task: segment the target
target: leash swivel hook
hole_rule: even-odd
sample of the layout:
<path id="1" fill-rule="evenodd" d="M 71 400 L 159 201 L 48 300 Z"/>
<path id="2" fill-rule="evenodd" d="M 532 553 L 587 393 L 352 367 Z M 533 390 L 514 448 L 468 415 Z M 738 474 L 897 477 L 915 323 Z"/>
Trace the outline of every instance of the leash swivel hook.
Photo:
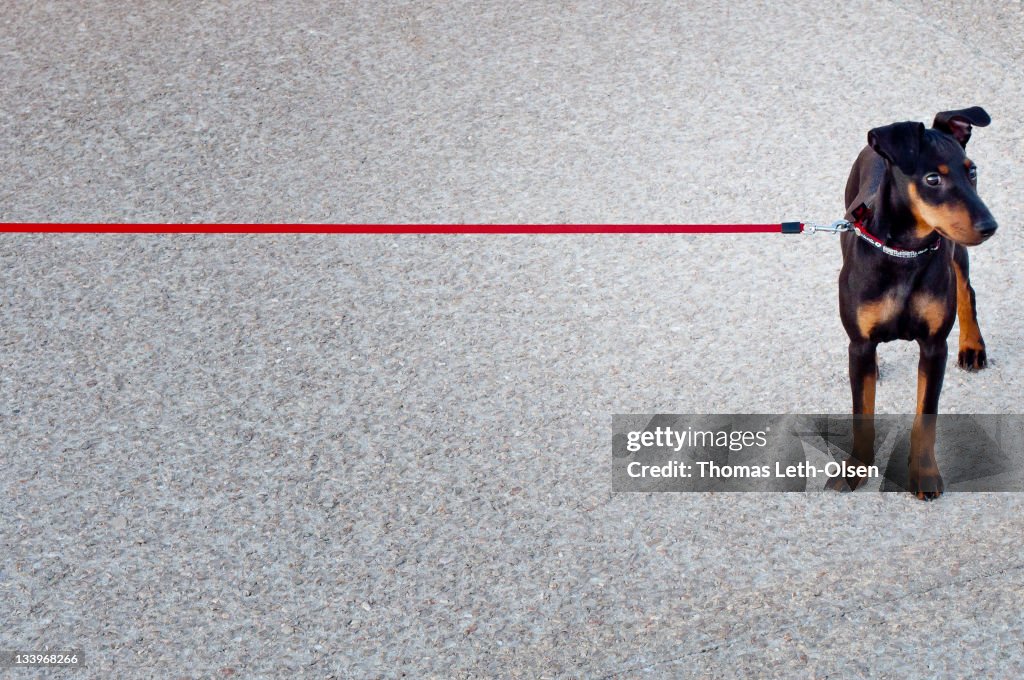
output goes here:
<path id="1" fill-rule="evenodd" d="M 854 230 L 852 223 L 845 219 L 841 219 L 828 224 L 804 223 L 802 232 L 806 234 L 813 234 L 817 232 L 832 233 L 841 233 Z"/>

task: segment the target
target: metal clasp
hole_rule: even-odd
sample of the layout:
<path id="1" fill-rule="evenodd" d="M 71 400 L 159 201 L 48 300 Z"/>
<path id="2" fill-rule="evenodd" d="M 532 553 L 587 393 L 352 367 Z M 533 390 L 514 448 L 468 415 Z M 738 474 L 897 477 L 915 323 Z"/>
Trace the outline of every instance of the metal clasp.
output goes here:
<path id="1" fill-rule="evenodd" d="M 822 224 L 804 223 L 804 234 L 812 234 L 816 232 L 835 233 L 841 233 L 853 230 L 852 224 L 843 218 L 842 220 L 837 220 L 828 225 Z"/>

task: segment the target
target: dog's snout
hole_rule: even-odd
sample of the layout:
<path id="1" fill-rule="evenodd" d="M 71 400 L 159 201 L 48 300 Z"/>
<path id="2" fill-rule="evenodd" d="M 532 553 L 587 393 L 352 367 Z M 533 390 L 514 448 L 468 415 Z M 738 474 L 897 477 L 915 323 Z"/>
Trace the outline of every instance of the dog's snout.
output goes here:
<path id="1" fill-rule="evenodd" d="M 991 219 L 987 219 L 975 224 L 975 229 L 982 237 L 986 239 L 992 236 L 997 230 L 998 226 L 995 220 Z"/>

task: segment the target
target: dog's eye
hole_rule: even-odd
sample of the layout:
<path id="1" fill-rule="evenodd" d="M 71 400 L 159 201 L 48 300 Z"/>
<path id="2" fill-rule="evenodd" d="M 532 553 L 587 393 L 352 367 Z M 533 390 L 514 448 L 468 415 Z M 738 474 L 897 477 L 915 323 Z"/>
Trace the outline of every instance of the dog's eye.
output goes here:
<path id="1" fill-rule="evenodd" d="M 924 177 L 924 181 L 930 186 L 938 186 L 941 182 L 941 176 L 937 173 L 929 173 Z"/>
<path id="2" fill-rule="evenodd" d="M 968 171 L 968 174 L 971 181 L 976 181 L 978 173 L 976 166 L 971 166 Z"/>

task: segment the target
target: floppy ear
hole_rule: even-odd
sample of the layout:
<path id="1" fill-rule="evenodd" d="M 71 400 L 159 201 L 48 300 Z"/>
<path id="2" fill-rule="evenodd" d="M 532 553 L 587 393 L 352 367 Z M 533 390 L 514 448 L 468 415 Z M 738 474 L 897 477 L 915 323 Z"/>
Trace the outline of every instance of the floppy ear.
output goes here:
<path id="1" fill-rule="evenodd" d="M 875 151 L 906 174 L 912 174 L 916 168 L 919 153 L 924 130 L 924 124 L 917 122 L 900 122 L 870 130 L 868 134 L 868 144 Z"/>
<path id="2" fill-rule="evenodd" d="M 951 135 L 955 137 L 962 147 L 965 147 L 971 136 L 973 126 L 984 127 L 990 124 L 991 120 L 988 114 L 983 108 L 977 106 L 966 109 L 942 112 L 936 115 L 933 124 L 933 128 Z"/>

